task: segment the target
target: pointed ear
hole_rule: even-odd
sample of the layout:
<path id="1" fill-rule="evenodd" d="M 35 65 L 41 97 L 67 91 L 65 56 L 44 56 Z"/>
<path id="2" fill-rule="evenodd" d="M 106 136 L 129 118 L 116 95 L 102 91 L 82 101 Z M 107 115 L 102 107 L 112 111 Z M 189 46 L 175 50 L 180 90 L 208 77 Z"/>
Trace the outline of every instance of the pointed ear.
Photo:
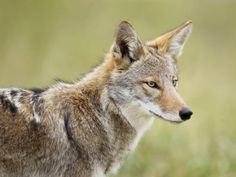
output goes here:
<path id="1" fill-rule="evenodd" d="M 184 45 L 187 39 L 191 32 L 192 28 L 192 23 L 191 21 L 187 21 L 187 22 L 181 25 L 173 30 L 169 32 L 168 32 L 152 41 L 148 41 L 146 44 L 149 46 L 151 46 L 158 49 L 159 52 L 163 54 L 167 54 L 176 59 L 180 56 Z"/>
<path id="2" fill-rule="evenodd" d="M 128 22 L 124 21 L 122 21 L 119 25 L 117 30 L 115 39 L 115 43 L 112 49 L 112 52 L 117 56 L 118 53 L 119 58 L 128 59 L 131 64 L 134 61 L 139 59 L 143 52 L 143 49 L 142 44 L 139 39 L 138 36 L 132 27 Z"/>

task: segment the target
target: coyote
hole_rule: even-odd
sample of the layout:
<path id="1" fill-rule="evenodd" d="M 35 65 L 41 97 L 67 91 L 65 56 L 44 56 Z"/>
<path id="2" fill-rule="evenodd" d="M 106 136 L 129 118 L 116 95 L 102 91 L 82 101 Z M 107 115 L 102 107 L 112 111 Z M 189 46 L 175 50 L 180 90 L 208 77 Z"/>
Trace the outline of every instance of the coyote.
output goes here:
<path id="1" fill-rule="evenodd" d="M 177 60 L 182 50 L 184 44 L 192 29 L 192 22 L 188 21 L 173 30 L 153 40 L 142 43 L 131 25 L 123 20 L 118 26 L 114 42 L 102 63 L 80 80 L 72 84 L 64 82 L 59 82 L 47 89 L 24 89 L 14 88 L 0 89 L 0 177 L 104 177 L 108 174 L 116 172 L 120 165 L 135 148 L 144 132 L 152 123 L 155 118 L 160 118 L 172 122 L 179 123 L 191 118 L 192 112 L 181 98 L 177 92 L 178 75 L 176 66 Z"/>

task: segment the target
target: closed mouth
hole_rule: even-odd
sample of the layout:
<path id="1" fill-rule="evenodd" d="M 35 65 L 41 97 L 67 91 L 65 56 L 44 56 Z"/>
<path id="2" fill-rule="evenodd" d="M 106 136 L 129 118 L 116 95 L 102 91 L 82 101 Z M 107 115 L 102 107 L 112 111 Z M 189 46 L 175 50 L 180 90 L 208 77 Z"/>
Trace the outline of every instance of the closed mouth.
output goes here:
<path id="1" fill-rule="evenodd" d="M 149 111 L 149 112 L 158 117 L 172 123 L 176 123 L 177 124 L 183 122 L 181 121 L 177 121 L 165 119 L 164 117 L 150 110 Z"/>

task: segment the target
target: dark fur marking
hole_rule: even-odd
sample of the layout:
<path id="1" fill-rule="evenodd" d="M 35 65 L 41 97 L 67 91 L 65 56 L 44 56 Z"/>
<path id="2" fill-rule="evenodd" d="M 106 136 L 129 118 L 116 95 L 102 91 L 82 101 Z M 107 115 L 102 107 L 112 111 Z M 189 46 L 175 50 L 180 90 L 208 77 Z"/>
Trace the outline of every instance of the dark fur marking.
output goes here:
<path id="1" fill-rule="evenodd" d="M 10 94 L 12 97 L 12 98 L 16 96 L 18 92 L 19 91 L 14 90 L 11 90 Z"/>
<path id="2" fill-rule="evenodd" d="M 33 94 L 38 94 L 36 95 L 43 93 L 45 90 L 46 92 L 46 89 L 36 88 L 30 88 L 32 89 L 28 89 L 33 92 L 35 93 Z"/>
<path id="3" fill-rule="evenodd" d="M 67 136 L 69 140 L 73 140 L 70 129 L 69 125 L 69 121 L 70 113 L 66 112 L 64 116 L 64 120 L 65 128 L 67 135 Z"/>
<path id="4" fill-rule="evenodd" d="M 34 103 L 38 101 L 37 100 L 39 99 L 39 94 L 33 94 L 32 96 L 32 100 Z"/>
<path id="5" fill-rule="evenodd" d="M 71 116 L 69 112 L 65 112 L 67 113 L 64 113 L 64 121 L 65 129 L 68 139 L 71 144 L 76 150 L 78 154 L 78 158 L 82 158 L 88 160 L 89 158 L 89 156 L 84 147 L 77 142 L 76 141 L 73 137 L 73 136 L 69 123 L 70 119 L 70 115 Z"/>
<path id="6" fill-rule="evenodd" d="M 33 129 L 37 129 L 38 128 L 40 124 L 37 122 L 36 121 L 34 118 L 31 122 L 31 125 Z"/>
<path id="7" fill-rule="evenodd" d="M 36 89 L 35 91 L 34 89 L 34 93 L 31 98 L 31 99 L 33 103 L 33 107 L 34 111 L 33 113 L 33 117 L 35 117 L 34 113 L 38 115 L 37 116 L 41 117 L 43 116 L 44 108 L 44 102 L 45 102 L 43 98 L 39 95 L 45 90 L 41 89 Z M 31 123 L 32 125 L 32 127 L 37 128 L 39 126 L 39 122 L 36 121 L 35 118 L 34 118 Z"/>
<path id="8" fill-rule="evenodd" d="M 44 99 L 40 98 L 39 97 L 36 101 L 35 99 L 34 106 L 35 112 L 41 117 L 43 113 L 44 107 Z"/>
<path id="9" fill-rule="evenodd" d="M 17 112 L 17 107 L 9 102 L 9 104 L 10 112 L 14 114 Z"/>
<path id="10" fill-rule="evenodd" d="M 8 109 L 12 114 L 15 114 L 17 111 L 17 107 L 8 100 L 4 95 L 0 95 L 0 102 L 2 105 L 4 109 Z"/>

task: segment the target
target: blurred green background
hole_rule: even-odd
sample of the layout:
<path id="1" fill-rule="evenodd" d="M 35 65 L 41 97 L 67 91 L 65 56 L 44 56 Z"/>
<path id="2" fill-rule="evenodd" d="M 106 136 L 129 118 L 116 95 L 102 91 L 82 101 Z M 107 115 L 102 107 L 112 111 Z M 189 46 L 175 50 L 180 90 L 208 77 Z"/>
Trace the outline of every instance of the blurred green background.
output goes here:
<path id="1" fill-rule="evenodd" d="M 137 149 L 124 164 L 116 176 L 123 177 L 236 177 L 236 171 L 236 57 L 236 1 L 230 0 L 210 0 L 206 1 L 182 0 L 175 1 L 163 0 L 122 0 L 118 1 L 74 0 L 0 0 L 0 87 L 44 87 L 51 84 L 55 78 L 59 78 L 72 81 L 77 78 L 83 73 L 89 71 L 91 67 L 99 63 L 109 48 L 113 40 L 115 28 L 121 20 L 128 20 L 134 27 L 143 41 L 152 39 L 187 20 L 191 19 L 194 24 L 193 32 L 185 47 L 182 57 L 179 61 L 180 77 L 179 90 L 182 96 L 195 112 L 191 120 L 179 125 L 174 125 L 158 119 L 145 135 Z"/>

